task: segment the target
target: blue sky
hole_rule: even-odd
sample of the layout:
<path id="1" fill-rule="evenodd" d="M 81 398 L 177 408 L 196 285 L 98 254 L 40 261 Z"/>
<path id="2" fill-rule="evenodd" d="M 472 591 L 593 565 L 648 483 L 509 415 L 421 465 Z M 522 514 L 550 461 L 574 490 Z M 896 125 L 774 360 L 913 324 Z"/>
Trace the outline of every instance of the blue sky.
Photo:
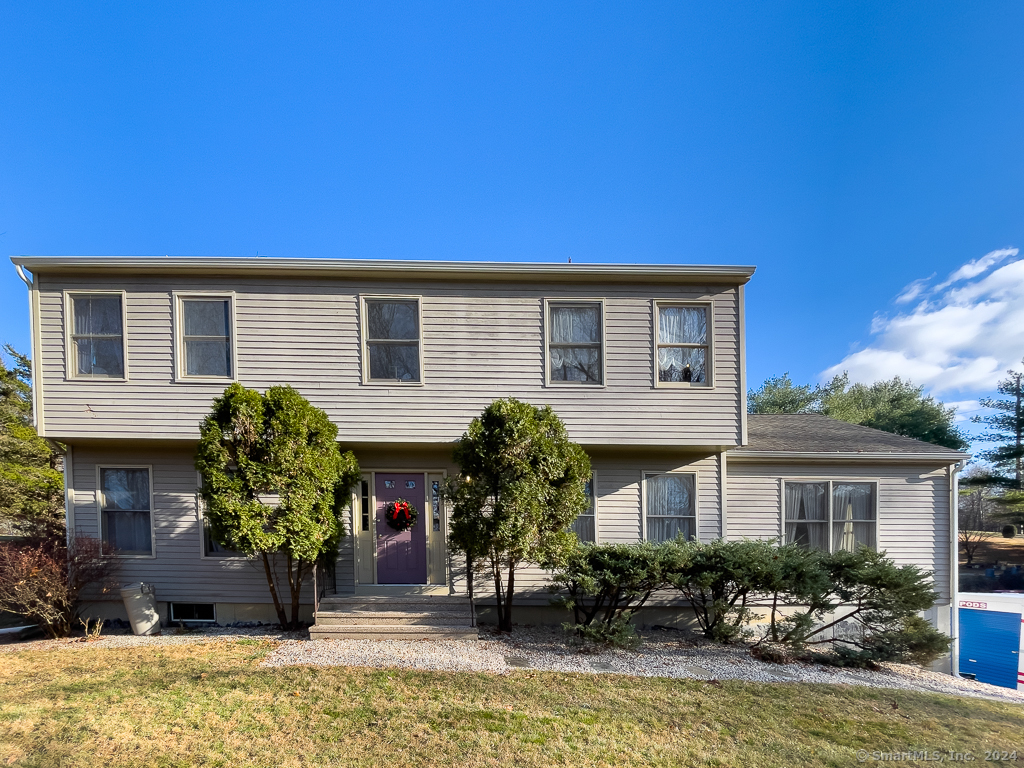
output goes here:
<path id="1" fill-rule="evenodd" d="M 1024 73 L 1017 44 L 1024 20 L 1021 3 L 591 3 L 155 4 L 7 5 L 0 19 L 0 254 L 149 254 L 617 262 L 752 263 L 759 268 L 748 290 L 748 377 L 752 385 L 777 372 L 810 382 L 838 365 L 863 380 L 905 374 L 966 409 L 1024 354 L 1024 265 L 1014 249 L 1024 243 Z M 10 267 L 0 269 L 0 338 L 28 347 L 25 289 Z"/>

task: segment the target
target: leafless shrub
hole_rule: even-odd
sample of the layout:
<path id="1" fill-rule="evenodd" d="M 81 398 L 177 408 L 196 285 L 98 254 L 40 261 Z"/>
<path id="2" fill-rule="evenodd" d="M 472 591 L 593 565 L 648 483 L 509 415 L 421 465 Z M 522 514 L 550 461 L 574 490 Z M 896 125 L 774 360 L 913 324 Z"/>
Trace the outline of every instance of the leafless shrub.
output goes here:
<path id="1" fill-rule="evenodd" d="M 86 589 L 97 588 L 103 594 L 112 587 L 111 580 L 117 568 L 117 561 L 102 555 L 99 541 L 89 537 L 76 537 L 69 546 L 59 543 L 25 545 L 14 542 L 0 543 L 0 610 L 23 616 L 27 621 L 38 624 L 52 638 L 67 637 L 78 622 L 82 607 L 81 598 Z"/>

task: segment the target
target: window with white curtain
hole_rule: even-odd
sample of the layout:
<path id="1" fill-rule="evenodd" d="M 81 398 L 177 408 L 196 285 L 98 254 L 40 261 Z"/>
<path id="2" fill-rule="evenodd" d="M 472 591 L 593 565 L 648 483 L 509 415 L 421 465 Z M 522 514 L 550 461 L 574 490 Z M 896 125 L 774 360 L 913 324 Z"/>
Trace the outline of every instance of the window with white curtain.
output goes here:
<path id="1" fill-rule="evenodd" d="M 558 302 L 547 302 L 548 319 L 548 376 L 550 382 L 568 382 L 597 385 L 603 384 L 603 323 L 601 302 Z"/>
<path id="2" fill-rule="evenodd" d="M 180 374 L 185 377 L 210 378 L 229 378 L 233 377 L 232 342 L 232 316 L 231 299 L 227 297 L 189 296 L 179 297 L 180 341 L 181 355 Z"/>
<path id="3" fill-rule="evenodd" d="M 100 490 L 99 494 L 103 548 L 105 552 L 124 555 L 152 555 L 150 472 L 148 468 L 108 468 L 99 469 Z"/>
<path id="4" fill-rule="evenodd" d="M 644 484 L 646 531 L 646 540 L 660 542 L 672 540 L 680 536 L 685 540 L 697 540 L 696 493 L 696 475 L 691 473 L 673 473 L 645 475 Z"/>
<path id="5" fill-rule="evenodd" d="M 71 294 L 70 299 L 71 319 L 69 361 L 69 372 L 72 377 L 125 379 L 125 354 L 122 294 L 103 294 Z"/>
<path id="6" fill-rule="evenodd" d="M 596 511 L 594 478 L 592 477 L 585 483 L 585 490 L 588 500 L 588 508 L 575 519 L 570 528 L 577 536 L 581 542 L 596 543 Z"/>
<path id="7" fill-rule="evenodd" d="M 368 381 L 389 381 L 403 383 L 421 383 L 419 306 L 417 299 L 366 299 L 364 337 L 367 360 L 366 375 Z"/>
<path id="8" fill-rule="evenodd" d="M 679 304 L 657 302 L 656 355 L 657 383 L 665 384 L 709 385 L 710 380 L 709 307 L 705 305 Z"/>
<path id="9" fill-rule="evenodd" d="M 827 552 L 854 551 L 861 546 L 877 549 L 877 531 L 876 484 L 871 482 L 811 481 L 792 482 L 786 481 L 784 497 L 784 537 L 786 543 L 796 543 L 807 548 Z"/>

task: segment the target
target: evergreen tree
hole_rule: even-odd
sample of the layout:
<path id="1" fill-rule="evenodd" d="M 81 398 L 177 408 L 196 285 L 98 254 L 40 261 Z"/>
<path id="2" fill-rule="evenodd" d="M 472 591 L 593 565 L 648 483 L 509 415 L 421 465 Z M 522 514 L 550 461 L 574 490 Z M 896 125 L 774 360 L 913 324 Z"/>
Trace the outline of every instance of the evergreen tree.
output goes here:
<path id="1" fill-rule="evenodd" d="M 992 475 L 991 480 L 1015 491 L 1024 491 L 1024 403 L 1024 373 L 1008 370 L 1008 377 L 997 384 L 997 392 L 1008 397 L 1004 399 L 990 398 L 981 400 L 979 404 L 995 413 L 973 417 L 972 422 L 986 425 L 989 429 L 977 439 L 983 442 L 996 444 L 994 448 L 979 453 L 978 457 L 991 463 L 999 473 Z"/>
<path id="2" fill-rule="evenodd" d="M 8 366 L 0 355 L 0 522 L 13 533 L 38 541 L 62 540 L 65 534 L 63 486 L 61 470 L 62 448 L 40 437 L 32 425 L 32 393 L 31 366 L 28 358 L 7 345 L 3 348 L 12 364 Z"/>
<path id="3" fill-rule="evenodd" d="M 748 412 L 754 414 L 785 414 L 816 413 L 820 412 L 819 389 L 810 385 L 795 385 L 787 372 L 780 376 L 767 378 L 759 389 L 749 391 L 748 396 Z"/>
<path id="4" fill-rule="evenodd" d="M 898 377 L 870 384 L 850 384 L 847 373 L 835 376 L 823 386 L 795 385 L 787 374 L 767 379 L 761 387 L 748 393 L 748 412 L 757 414 L 818 413 L 835 419 L 917 439 L 957 450 L 967 449 L 968 442 L 962 432 L 954 426 L 955 411 L 923 393 L 923 389 Z"/>
<path id="5" fill-rule="evenodd" d="M 341 516 L 343 507 L 350 503 L 350 491 L 361 475 L 352 452 L 340 453 L 336 440 L 337 428 L 324 413 L 290 387 L 272 387 L 264 394 L 235 383 L 214 401 L 212 411 L 203 422 L 195 462 L 203 480 L 202 494 L 213 538 L 228 548 L 261 560 L 280 623 L 287 628 L 298 627 L 301 587 L 316 562 L 334 561 L 340 539 L 345 533 Z M 291 605 L 290 619 L 286 611 L 286 591 Z"/>
<path id="6" fill-rule="evenodd" d="M 512 398 L 493 401 L 472 424 L 456 445 L 454 457 L 461 474 L 448 482 L 446 494 L 452 505 L 448 544 L 453 551 L 465 554 L 472 567 L 485 568 L 493 580 L 497 604 L 499 630 L 511 631 L 516 571 L 526 562 L 555 567 L 576 544 L 576 537 L 566 529 L 589 506 L 584 486 L 590 475 L 590 460 L 581 447 L 569 440 L 564 426 L 549 406 L 540 409 Z"/>

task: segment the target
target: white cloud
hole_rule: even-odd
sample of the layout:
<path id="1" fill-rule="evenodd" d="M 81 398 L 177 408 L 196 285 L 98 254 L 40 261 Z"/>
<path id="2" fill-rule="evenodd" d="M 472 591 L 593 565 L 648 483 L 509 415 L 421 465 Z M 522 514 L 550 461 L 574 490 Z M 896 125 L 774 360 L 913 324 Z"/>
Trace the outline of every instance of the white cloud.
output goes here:
<path id="1" fill-rule="evenodd" d="M 958 281 L 975 277 L 983 273 L 992 266 L 1009 256 L 1016 256 L 1018 252 L 1017 248 L 995 250 L 978 259 L 973 260 L 962 266 L 952 274 L 942 283 L 936 286 L 936 290 L 941 290 Z"/>
<path id="2" fill-rule="evenodd" d="M 964 400 L 962 401 L 948 401 L 944 402 L 944 406 L 955 408 L 956 412 L 954 419 L 954 423 L 960 423 L 969 422 L 973 415 L 977 412 L 982 410 L 979 400 Z"/>
<path id="3" fill-rule="evenodd" d="M 898 305 L 921 299 L 913 309 L 890 316 L 879 313 L 872 321 L 871 333 L 875 338 L 867 347 L 853 353 L 821 374 L 824 379 L 847 370 L 852 380 L 867 383 L 896 376 L 911 380 L 937 395 L 947 392 L 979 393 L 991 391 L 1007 369 L 1019 365 L 1024 354 L 1024 259 L 1016 259 L 1019 249 L 1001 249 L 965 264 L 934 288 L 926 287 L 931 278 L 914 281 L 905 288 L 895 300 Z M 1008 258 L 1015 259 L 1000 266 Z"/>
<path id="4" fill-rule="evenodd" d="M 934 274 L 929 277 L 916 280 L 907 285 L 900 294 L 896 297 L 895 302 L 898 304 L 909 303 L 917 298 L 926 291 L 927 285 L 935 276 Z"/>

